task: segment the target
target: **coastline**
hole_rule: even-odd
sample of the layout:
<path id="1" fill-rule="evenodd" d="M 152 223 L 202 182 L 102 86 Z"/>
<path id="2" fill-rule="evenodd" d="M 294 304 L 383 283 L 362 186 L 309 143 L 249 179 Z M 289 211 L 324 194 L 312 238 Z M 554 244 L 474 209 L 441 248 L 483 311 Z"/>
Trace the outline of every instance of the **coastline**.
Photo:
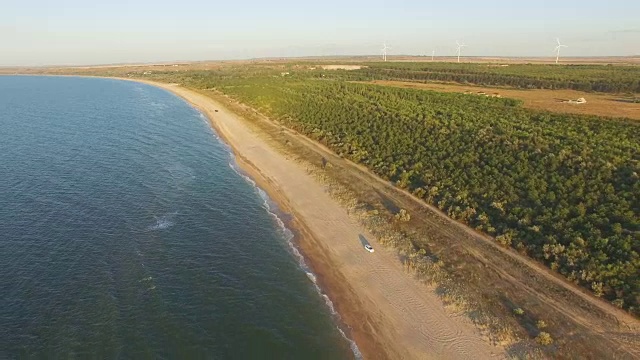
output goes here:
<path id="1" fill-rule="evenodd" d="M 232 167 L 238 174 L 247 179 L 256 189 L 260 190 L 266 194 L 265 204 L 268 210 L 280 224 L 284 230 L 289 231 L 291 236 L 287 241 L 293 255 L 298 258 L 299 266 L 307 275 L 314 284 L 319 295 L 324 298 L 327 306 L 331 311 L 331 315 L 336 317 L 337 322 L 336 326 L 345 339 L 350 343 L 352 354 L 356 360 L 360 360 L 363 358 L 360 349 L 357 344 L 350 335 L 351 331 L 350 327 L 341 319 L 340 312 L 336 311 L 336 307 L 324 285 L 324 277 L 321 271 L 316 271 L 314 266 L 310 264 L 310 259 L 304 256 L 305 251 L 301 249 L 301 243 L 300 239 L 305 238 L 310 239 L 311 235 L 304 228 L 304 224 L 297 221 L 291 216 L 293 209 L 287 207 L 286 200 L 273 191 L 272 186 L 263 178 L 258 169 L 237 155 L 231 149 L 233 157 L 233 163 Z M 222 137 L 221 141 L 226 141 Z"/>
<path id="2" fill-rule="evenodd" d="M 165 89 L 187 101 L 204 115 L 220 137 L 233 151 L 238 166 L 285 212 L 292 216 L 287 225 L 296 233 L 296 243 L 316 276 L 318 284 L 331 300 L 341 320 L 349 328 L 347 337 L 355 341 L 364 358 L 433 358 L 504 357 L 501 349 L 489 345 L 467 320 L 448 315 L 437 295 L 406 273 L 392 252 L 377 246 L 375 254 L 368 254 L 362 249 L 358 238 L 363 236 L 376 246 L 375 240 L 356 222 L 350 219 L 346 210 L 339 206 L 301 166 L 274 149 L 250 129 L 244 121 L 212 98 L 179 86 L 142 80 L 118 78 L 122 80 L 139 82 Z"/>
<path id="3" fill-rule="evenodd" d="M 286 201 L 271 188 L 274 186 L 269 184 L 255 167 L 233 153 L 235 166 L 234 168 L 241 176 L 246 177 L 256 188 L 265 192 L 268 200 L 264 200 L 269 208 L 268 210 L 286 230 L 290 231 L 292 238 L 288 240 L 289 245 L 294 256 L 298 257 L 300 267 L 307 275 L 314 284 L 319 295 L 324 298 L 327 306 L 331 311 L 332 316 L 336 317 L 338 330 L 349 343 L 353 355 L 356 360 L 361 360 L 363 357 L 360 348 L 352 336 L 352 329 L 342 318 L 341 311 L 336 310 L 337 306 L 332 300 L 337 293 L 330 290 L 337 288 L 334 286 L 326 286 L 326 272 L 322 271 L 322 267 L 304 254 L 313 249 L 303 250 L 305 244 L 308 244 L 313 238 L 305 228 L 303 223 L 296 221 L 295 217 L 291 216 L 293 209 L 286 206 Z M 273 204 L 276 208 L 270 208 Z M 347 313 L 352 313 L 353 309 Z M 302 238 L 307 241 L 301 241 Z"/>
<path id="4" fill-rule="evenodd" d="M 195 88 L 182 88 L 176 83 L 162 83 L 128 77 L 97 75 L 41 73 L 25 76 L 84 77 L 136 82 L 160 88 L 182 98 L 199 111 L 200 118 L 216 130 L 216 141 L 222 141 L 232 157 L 228 163 L 248 182 L 255 185 L 274 219 L 282 227 L 291 254 L 299 260 L 299 252 L 304 253 L 306 262 L 317 274 L 305 266 L 299 266 L 314 282 L 319 293 L 330 295 L 338 312 L 334 325 L 355 323 L 357 328 L 348 332 L 348 338 L 356 339 L 366 358 L 455 358 L 486 357 L 464 350 L 467 345 L 457 346 L 453 354 L 441 351 L 442 344 L 449 348 L 452 339 L 470 335 L 469 331 L 454 333 L 447 322 L 473 322 L 474 342 L 479 336 L 495 346 L 491 351 L 493 358 L 560 356 L 564 354 L 605 357 L 633 357 L 638 355 L 637 319 L 573 283 L 534 260 L 496 243 L 495 239 L 448 217 L 442 211 L 375 175 L 367 168 L 342 157 L 318 142 L 282 125 L 277 119 L 269 119 L 253 108 L 216 91 Z M 341 244 L 330 238 L 316 239 L 319 223 L 333 227 L 323 217 L 295 216 L 295 211 L 306 206 L 298 201 L 310 194 L 324 192 L 350 211 L 355 223 L 345 228 L 350 235 L 339 237 L 351 242 L 355 229 L 364 227 L 377 234 L 388 247 L 382 248 L 374 237 L 370 241 L 376 248 L 375 256 L 393 253 L 383 265 L 403 264 L 405 287 L 427 293 L 426 298 L 436 293 L 441 302 L 417 301 L 406 308 L 434 313 L 406 317 L 396 301 L 411 298 L 399 293 L 397 287 L 371 295 L 370 288 L 379 286 L 378 282 L 361 283 L 370 279 L 352 271 L 343 276 L 342 270 L 351 268 L 353 258 L 346 258 Z M 252 154 L 252 146 L 247 147 L 243 138 L 228 139 L 219 129 L 227 123 L 211 106 L 209 113 L 203 109 L 212 103 L 229 110 L 234 121 L 245 125 L 238 128 L 262 139 L 258 147 L 265 143 L 316 181 L 315 191 L 302 192 L 292 196 L 285 191 L 291 179 L 284 181 L 261 171 L 274 169 L 253 158 L 241 165 L 245 153 Z M 415 241 L 445 259 L 445 274 L 437 268 L 414 269 L 405 256 Z M 547 322 L 555 344 L 544 348 L 536 346 L 534 324 L 538 318 Z M 411 223 L 394 222 L 393 215 L 400 207 L 411 213 Z M 380 269 L 369 266 L 367 275 L 383 280 L 388 268 Z M 447 321 L 433 324 L 431 314 L 442 317 L 441 304 L 445 304 Z M 425 341 L 405 352 L 415 333 Z M 348 249 L 349 255 L 360 255 L 364 249 L 359 244 Z M 366 340 L 374 340 L 373 347 L 367 351 L 367 345 L 358 339 L 358 333 Z M 521 305 L 526 317 L 515 316 L 513 310 Z M 198 100 L 179 95 L 179 91 L 191 92 Z M 400 244 L 387 234 L 402 236 Z M 321 158 L 328 160 L 326 169 L 321 168 Z M 351 313 L 363 309 L 361 319 Z M 406 235 L 394 231 L 401 226 Z M 439 281 L 450 273 L 455 277 Z M 421 281 L 406 281 L 408 276 Z M 429 309 L 419 308 L 424 304 L 431 305 Z M 239 129 L 229 129 L 232 136 Z M 294 240 L 290 231 L 296 231 Z M 350 314 L 352 321 L 345 319 Z"/>

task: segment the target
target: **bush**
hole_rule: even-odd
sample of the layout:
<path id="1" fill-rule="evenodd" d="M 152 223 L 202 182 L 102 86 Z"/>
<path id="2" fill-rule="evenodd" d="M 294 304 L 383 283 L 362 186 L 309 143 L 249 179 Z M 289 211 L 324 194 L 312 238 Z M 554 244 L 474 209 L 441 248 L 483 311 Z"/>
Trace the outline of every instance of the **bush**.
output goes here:
<path id="1" fill-rule="evenodd" d="M 406 222 L 410 221 L 411 218 L 409 213 L 404 209 L 401 209 L 395 216 L 396 220 Z"/>
<path id="2" fill-rule="evenodd" d="M 540 332 L 536 338 L 536 340 L 538 343 L 539 344 L 545 346 L 549 345 L 553 343 L 553 340 L 550 334 L 546 332 Z"/>
<path id="3" fill-rule="evenodd" d="M 510 234 L 504 234 L 497 236 L 495 239 L 497 242 L 503 246 L 508 247 L 510 247 L 512 243 L 512 238 Z"/>
<path id="4" fill-rule="evenodd" d="M 542 329 L 546 328 L 547 326 L 546 322 L 542 320 L 538 320 L 536 323 L 536 327 L 541 330 Z"/>
<path id="5" fill-rule="evenodd" d="M 517 308 L 513 310 L 514 314 L 520 316 L 524 315 L 525 312 L 524 311 L 522 308 Z"/>

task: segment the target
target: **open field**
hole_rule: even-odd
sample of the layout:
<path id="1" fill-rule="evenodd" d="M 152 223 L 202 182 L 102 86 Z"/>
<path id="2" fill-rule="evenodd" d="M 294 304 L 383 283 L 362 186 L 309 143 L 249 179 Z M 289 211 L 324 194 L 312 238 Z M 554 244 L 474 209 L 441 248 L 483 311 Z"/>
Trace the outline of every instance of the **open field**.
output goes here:
<path id="1" fill-rule="evenodd" d="M 335 65 L 321 65 L 320 67 L 325 70 L 358 70 L 362 68 L 362 66 L 358 65 L 346 65 L 342 64 L 342 65 L 337 64 Z"/>
<path id="2" fill-rule="evenodd" d="M 441 82 L 517 88 L 522 89 L 568 89 L 589 92 L 599 92 L 615 94 L 640 93 L 640 67 L 623 65 L 565 65 L 561 66 L 546 64 L 511 64 L 461 63 L 435 62 L 431 63 L 407 62 L 372 62 L 365 68 L 343 74 L 332 73 L 331 78 L 338 78 L 344 80 L 358 80 L 362 81 L 383 80 L 425 82 Z"/>
<path id="3" fill-rule="evenodd" d="M 476 97 L 478 92 L 484 92 L 489 95 L 499 94 L 500 96 L 522 100 L 524 107 L 532 109 L 563 113 L 593 115 L 609 117 L 625 117 L 631 119 L 640 120 L 640 102 L 636 103 L 632 102 L 634 97 L 626 95 L 619 95 L 596 93 L 589 93 L 565 89 L 553 90 L 533 89 L 527 90 L 508 88 L 487 87 L 456 84 L 403 82 L 404 81 L 389 81 L 380 80 L 371 82 L 379 85 L 428 90 L 441 92 L 470 93 Z M 573 104 L 564 102 L 565 100 L 582 98 L 587 100 L 587 104 Z"/>

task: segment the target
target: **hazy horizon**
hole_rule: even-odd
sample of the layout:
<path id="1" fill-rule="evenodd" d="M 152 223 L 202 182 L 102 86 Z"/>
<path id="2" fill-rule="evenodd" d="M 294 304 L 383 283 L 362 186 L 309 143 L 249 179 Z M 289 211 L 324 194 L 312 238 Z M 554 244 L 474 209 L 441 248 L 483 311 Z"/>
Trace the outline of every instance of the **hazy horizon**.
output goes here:
<path id="1" fill-rule="evenodd" d="M 358 58 L 369 59 L 380 56 L 377 54 L 364 54 L 362 55 L 321 55 L 317 56 L 313 55 L 305 56 L 272 56 L 247 58 L 209 59 L 202 59 L 188 60 L 182 59 L 151 61 L 129 62 L 96 63 L 80 64 L 54 64 L 32 65 L 0 65 L 0 68 L 27 68 L 31 67 L 35 68 L 60 67 L 91 67 L 114 66 L 136 66 L 169 65 L 224 62 L 245 61 L 291 60 L 320 59 L 332 60 L 343 58 L 350 58 L 354 59 Z M 478 55 L 476 56 L 465 56 L 461 57 L 461 62 L 465 59 L 518 59 L 547 60 L 552 63 L 555 59 L 555 55 L 551 56 L 511 56 L 489 55 Z M 595 55 L 591 56 L 563 56 L 564 60 L 577 59 L 595 59 L 620 58 L 640 59 L 640 55 L 604 55 L 602 56 Z M 388 55 L 388 61 L 394 61 L 394 58 L 403 58 L 405 57 L 418 58 L 422 57 L 430 59 L 431 55 L 396 54 L 394 55 Z M 454 61 L 457 55 L 443 55 L 439 57 L 436 54 L 435 61 L 438 62 L 439 58 Z"/>
<path id="2" fill-rule="evenodd" d="M 0 66 L 88 65 L 292 57 L 333 56 L 372 56 L 380 54 L 383 41 L 390 46 L 389 55 L 430 55 L 434 49 L 437 56 L 454 56 L 456 39 L 467 44 L 463 51 L 463 56 L 506 57 L 552 57 L 557 38 L 570 47 L 562 49 L 562 57 L 640 56 L 640 29 L 637 20 L 640 4 L 614 0 L 606 3 L 593 1 L 565 1 L 561 4 L 551 1 L 517 4 L 507 1 L 491 0 L 478 3 L 467 0 L 455 2 L 430 4 L 412 0 L 396 2 L 384 1 L 354 1 L 349 3 L 330 0 L 316 4 L 302 4 L 288 0 L 265 3 L 252 0 L 242 2 L 213 4 L 198 0 L 186 0 L 177 5 L 164 0 L 153 2 L 145 0 L 133 4 L 120 0 L 94 5 L 76 0 L 64 1 L 53 4 L 45 0 L 8 3 L 0 14 Z"/>

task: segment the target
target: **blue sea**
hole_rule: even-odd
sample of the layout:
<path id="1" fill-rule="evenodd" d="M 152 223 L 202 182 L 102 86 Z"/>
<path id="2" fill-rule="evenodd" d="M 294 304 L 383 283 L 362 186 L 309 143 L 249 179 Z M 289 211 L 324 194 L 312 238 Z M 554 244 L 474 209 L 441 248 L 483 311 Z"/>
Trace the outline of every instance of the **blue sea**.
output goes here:
<path id="1" fill-rule="evenodd" d="M 165 90 L 138 83 L 108 79 L 62 77 L 0 76 L 0 358 L 196 359 L 347 359 L 357 356 L 357 350 L 338 328 L 339 321 L 292 243 L 292 235 L 278 218 L 278 211 L 261 190 L 237 169 L 230 151 L 197 110 Z"/>

